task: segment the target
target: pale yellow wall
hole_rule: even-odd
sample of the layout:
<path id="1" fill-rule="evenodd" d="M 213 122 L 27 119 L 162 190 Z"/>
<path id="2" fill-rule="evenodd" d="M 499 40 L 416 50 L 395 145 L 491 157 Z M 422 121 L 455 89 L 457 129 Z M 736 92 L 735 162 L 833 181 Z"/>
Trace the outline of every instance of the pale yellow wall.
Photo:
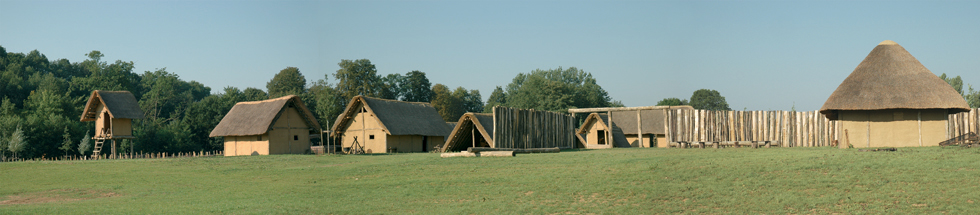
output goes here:
<path id="1" fill-rule="evenodd" d="M 602 124 L 598 121 L 592 121 L 594 122 L 587 125 L 586 126 L 586 132 L 582 134 L 585 138 L 587 142 L 586 144 L 598 145 L 602 145 L 606 144 L 605 142 L 599 143 L 598 131 L 605 131 L 605 124 Z"/>
<path id="2" fill-rule="evenodd" d="M 643 145 L 641 146 L 639 140 L 638 135 L 632 134 L 626 134 L 625 136 L 627 141 L 631 147 L 646 147 L 651 147 L 652 143 L 652 139 L 650 139 L 652 134 L 644 134 L 643 137 Z"/>
<path id="3" fill-rule="evenodd" d="M 939 142 L 945 140 L 946 133 L 945 129 L 947 116 L 944 110 L 880 110 L 876 111 L 838 111 L 841 126 L 842 142 L 847 143 L 859 148 L 870 147 L 898 147 L 921 146 L 937 146 Z M 919 116 L 921 112 L 921 134 Z M 846 136 L 843 135 L 846 130 Z"/>
<path id="4" fill-rule="evenodd" d="M 227 156 L 254 155 L 266 155 L 270 154 L 268 135 L 266 133 L 262 135 L 244 136 L 228 136 L 224 137 L 224 155 Z"/>
<path id="5" fill-rule="evenodd" d="M 113 136 L 133 136 L 132 131 L 132 125 L 131 123 L 132 119 L 121 119 L 117 118 L 115 119 L 111 119 L 112 129 L 111 127 Z"/>
<path id="6" fill-rule="evenodd" d="M 270 154 L 302 154 L 309 150 L 311 145 L 309 137 L 310 128 L 298 113 L 298 109 L 288 106 L 275 122 L 273 122 L 272 130 L 268 133 L 270 138 L 269 151 Z"/>
<path id="7" fill-rule="evenodd" d="M 359 144 L 364 147 L 365 152 L 370 153 L 385 153 L 387 147 L 385 143 L 387 134 L 381 130 L 381 127 L 377 118 L 373 114 L 367 113 L 356 113 L 350 123 L 340 128 L 343 132 L 341 139 L 341 143 L 342 147 L 351 147 L 354 141 L 354 137 L 356 137 Z M 376 139 L 369 139 L 370 135 L 374 135 Z"/>
<path id="8" fill-rule="evenodd" d="M 668 148 L 669 146 L 669 144 L 667 144 L 665 135 L 663 134 L 659 134 L 657 135 L 656 136 L 656 143 L 655 143 L 658 148 Z"/>
<path id="9" fill-rule="evenodd" d="M 430 136 L 426 137 L 417 135 L 390 135 L 386 137 L 387 143 L 387 148 L 395 148 L 397 152 L 425 152 L 433 150 L 433 147 L 437 146 L 441 146 L 444 142 L 445 136 Z M 423 140 L 427 141 L 423 145 Z"/>
<path id="10" fill-rule="evenodd" d="M 104 122 L 106 112 L 107 114 L 107 109 L 103 106 L 100 102 L 96 108 L 98 110 L 100 110 L 96 116 L 95 132 L 92 137 L 96 137 L 102 135 L 102 129 L 106 127 L 105 123 Z"/>

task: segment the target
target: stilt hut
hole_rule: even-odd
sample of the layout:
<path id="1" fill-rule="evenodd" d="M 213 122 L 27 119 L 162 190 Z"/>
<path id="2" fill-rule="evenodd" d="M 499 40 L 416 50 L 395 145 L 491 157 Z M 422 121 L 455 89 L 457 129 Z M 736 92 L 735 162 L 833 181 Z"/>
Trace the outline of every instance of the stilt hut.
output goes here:
<path id="1" fill-rule="evenodd" d="M 441 151 L 465 151 L 469 147 L 494 147 L 493 143 L 494 121 L 493 114 L 487 113 L 467 113 L 462 116 L 458 122 L 454 123 L 456 125 L 447 139 L 444 149 Z"/>
<path id="2" fill-rule="evenodd" d="M 320 135 L 321 127 L 299 97 L 294 95 L 290 95 L 279 98 L 259 101 L 239 102 L 227 113 L 209 135 L 211 137 L 224 137 L 224 156 L 284 154 L 302 154 L 310 150 L 311 144 L 311 137 L 316 137 Z"/>
<path id="3" fill-rule="evenodd" d="M 589 148 L 632 147 L 659 147 L 664 148 L 668 147 L 665 137 L 666 132 L 665 121 L 665 111 L 675 109 L 693 109 L 693 107 L 684 105 L 685 106 L 663 106 L 629 107 L 588 108 L 576 109 L 569 109 L 569 113 L 591 113 L 576 133 L 585 142 L 582 147 Z"/>
<path id="4" fill-rule="evenodd" d="M 969 111 L 967 103 L 950 85 L 930 71 L 901 46 L 889 39 L 877 45 L 847 78 L 839 86 L 830 96 L 821 109 L 820 112 L 830 119 L 840 121 L 841 146 L 868 147 L 936 146 L 942 141 L 948 139 L 947 132 L 948 114 Z"/>
<path id="5" fill-rule="evenodd" d="M 341 138 L 340 142 L 343 150 L 348 153 L 377 153 L 400 152 L 426 152 L 442 145 L 452 129 L 442 118 L 430 103 L 418 102 L 409 102 L 374 98 L 362 96 L 356 96 L 348 104 L 345 110 L 336 120 L 331 130 L 335 132 L 331 136 Z"/>
<path id="6" fill-rule="evenodd" d="M 82 122 L 91 121 L 95 121 L 95 136 L 91 137 L 96 141 L 93 148 L 93 157 L 98 157 L 105 142 L 111 142 L 111 155 L 116 155 L 115 140 L 124 139 L 134 139 L 132 128 L 132 119 L 140 119 L 144 118 L 144 113 L 140 108 L 134 95 L 128 91 L 106 91 L 94 90 L 88 100 L 82 114 L 81 119 Z"/>

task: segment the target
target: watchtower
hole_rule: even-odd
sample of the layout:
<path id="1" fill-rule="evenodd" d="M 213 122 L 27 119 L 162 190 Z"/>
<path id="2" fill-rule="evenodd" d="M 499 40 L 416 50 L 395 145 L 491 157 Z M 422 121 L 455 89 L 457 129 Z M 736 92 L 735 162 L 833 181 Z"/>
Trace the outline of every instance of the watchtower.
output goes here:
<path id="1" fill-rule="evenodd" d="M 111 143 L 111 150 L 112 156 L 116 154 L 115 140 L 122 139 L 135 139 L 132 130 L 132 119 L 140 119 L 144 118 L 144 113 L 139 107 L 135 97 L 130 91 L 106 91 L 94 90 L 87 102 L 81 117 L 81 121 L 95 121 L 95 134 L 92 138 L 95 142 L 93 149 L 93 157 L 98 157 L 105 142 L 108 141 Z"/>

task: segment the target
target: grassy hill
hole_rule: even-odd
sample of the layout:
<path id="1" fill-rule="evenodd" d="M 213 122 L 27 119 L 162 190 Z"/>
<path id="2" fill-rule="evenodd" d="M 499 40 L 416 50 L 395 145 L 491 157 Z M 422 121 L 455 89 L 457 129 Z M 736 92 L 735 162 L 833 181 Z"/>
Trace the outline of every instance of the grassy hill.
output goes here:
<path id="1" fill-rule="evenodd" d="M 896 152 L 863 152 L 826 148 L 720 149 L 618 149 L 562 152 L 555 154 L 523 154 L 509 158 L 441 158 L 436 154 L 338 155 L 291 155 L 163 159 L 0 163 L 0 214 L 118 213 L 122 214 L 199 213 L 273 213 L 398 214 L 409 213 L 472 214 L 555 214 L 607 213 L 622 214 L 701 213 L 937 213 L 980 214 L 980 149 L 926 147 L 922 148 L 901 148 Z"/>

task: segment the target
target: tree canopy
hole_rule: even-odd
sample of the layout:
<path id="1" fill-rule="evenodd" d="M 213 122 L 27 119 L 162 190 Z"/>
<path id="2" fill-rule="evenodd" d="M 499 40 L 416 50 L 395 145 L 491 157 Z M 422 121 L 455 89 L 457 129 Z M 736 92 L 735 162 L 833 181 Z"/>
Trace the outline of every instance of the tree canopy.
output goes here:
<path id="1" fill-rule="evenodd" d="M 682 100 L 678 98 L 665 98 L 657 103 L 658 106 L 671 106 L 688 105 L 688 101 L 686 100 Z"/>
<path id="2" fill-rule="evenodd" d="M 697 109 L 710 110 L 731 110 L 728 104 L 725 99 L 725 97 L 721 96 L 719 92 L 715 90 L 704 89 L 700 89 L 694 92 L 690 100 L 690 104 L 693 108 Z"/>
<path id="3" fill-rule="evenodd" d="M 306 92 L 306 79 L 297 67 L 287 67 L 274 76 L 272 80 L 267 83 L 266 87 L 270 98 L 276 98 L 288 95 L 300 95 Z"/>
<path id="4" fill-rule="evenodd" d="M 573 67 L 563 69 L 559 67 L 558 69 L 544 70 L 537 69 L 528 73 L 520 73 L 513 79 L 512 83 L 508 84 L 504 95 L 505 101 L 502 105 L 511 107 L 553 111 L 563 112 L 571 108 L 607 107 L 620 103 L 612 102 L 607 92 L 598 85 L 591 74 Z"/>

